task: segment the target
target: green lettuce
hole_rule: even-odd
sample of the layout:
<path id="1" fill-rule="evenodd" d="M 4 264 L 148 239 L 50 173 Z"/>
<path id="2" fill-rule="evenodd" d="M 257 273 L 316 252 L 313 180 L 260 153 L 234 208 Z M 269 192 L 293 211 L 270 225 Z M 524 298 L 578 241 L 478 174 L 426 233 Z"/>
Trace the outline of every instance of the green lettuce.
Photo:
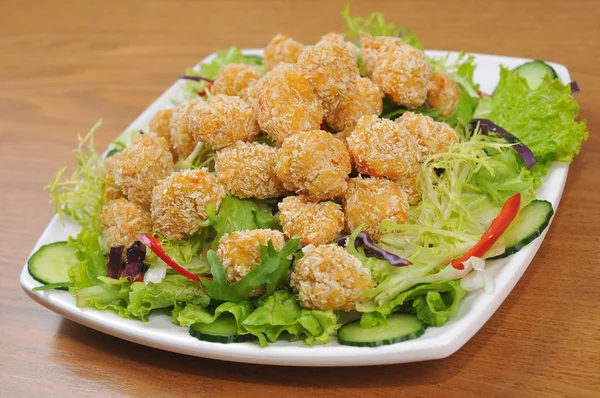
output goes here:
<path id="1" fill-rule="evenodd" d="M 242 300 L 237 302 L 225 302 L 221 304 L 212 311 L 207 307 L 191 304 L 186 304 L 182 305 L 178 303 L 173 312 L 173 323 L 182 326 L 190 326 L 197 323 L 202 323 L 209 324 L 215 321 L 221 315 L 227 313 L 231 314 L 235 319 L 239 329 L 241 330 L 241 324 L 254 309 L 254 305 L 248 300 Z"/>
<path id="2" fill-rule="evenodd" d="M 361 318 L 361 326 L 365 328 L 387 324 L 386 317 L 390 314 L 397 311 L 415 313 L 420 321 L 428 325 L 433 326 L 442 326 L 454 315 L 461 299 L 465 296 L 466 292 L 460 285 L 460 281 L 454 280 L 447 280 L 431 283 L 418 285 L 410 289 L 403 292 L 382 306 L 378 308 L 376 312 L 368 313 L 364 314 Z"/>
<path id="3" fill-rule="evenodd" d="M 131 284 L 125 277 L 119 280 L 106 278 L 103 283 L 82 288 L 75 292 L 76 303 L 78 307 L 82 308 L 87 307 L 92 307 L 101 310 L 110 309 L 116 311 L 121 317 L 128 318 L 132 316 L 128 309 L 129 297 Z"/>
<path id="4" fill-rule="evenodd" d="M 397 27 L 393 24 L 385 22 L 384 17 L 382 13 L 372 13 L 368 18 L 358 17 L 352 17 L 350 14 L 350 5 L 348 2 L 344 7 L 341 13 L 345 23 L 345 27 L 346 31 L 343 35 L 345 39 L 358 39 L 363 34 L 369 34 L 373 36 L 388 36 L 401 37 L 404 42 L 423 51 L 423 47 L 418 40 L 410 30 L 406 30 L 402 27 Z"/>
<path id="5" fill-rule="evenodd" d="M 171 240 L 159 234 L 156 234 L 163 248 L 168 255 L 175 260 L 176 263 L 188 269 L 197 274 L 207 274 L 210 270 L 205 251 L 209 248 L 209 243 L 212 238 L 211 230 L 203 229 L 200 233 L 178 240 Z M 150 267 L 166 267 L 166 265 L 152 250 L 147 249 L 144 263 Z"/>
<path id="6" fill-rule="evenodd" d="M 202 279 L 202 283 L 209 293 L 211 298 L 218 300 L 229 301 L 237 301 L 245 299 L 255 289 L 263 285 L 266 287 L 265 297 L 269 295 L 277 288 L 286 282 L 286 275 L 293 259 L 293 255 L 300 247 L 299 238 L 294 238 L 287 242 L 280 252 L 276 251 L 271 241 L 269 241 L 267 246 L 261 246 L 261 262 L 253 267 L 242 279 L 235 283 L 231 284 L 228 283 L 223 266 L 214 250 L 208 251 L 208 260 L 211 267 L 211 273 L 213 280 Z"/>
<path id="7" fill-rule="evenodd" d="M 83 227 L 75 238 L 71 237 L 68 238 L 67 244 L 75 249 L 75 255 L 79 262 L 69 270 L 70 288 L 71 294 L 83 288 L 95 285 L 101 284 L 97 277 L 106 276 L 107 270 L 107 262 L 105 256 L 106 251 L 101 243 L 102 239 L 101 232 L 96 231 L 88 227 Z"/>
<path id="8" fill-rule="evenodd" d="M 209 204 L 206 209 L 208 219 L 204 226 L 209 226 L 216 232 L 216 236 L 213 241 L 213 248 L 215 250 L 221 237 L 226 234 L 236 231 L 242 231 L 258 229 L 281 229 L 277 218 L 269 211 L 259 205 L 259 202 L 251 199 L 241 199 L 227 195 L 223 200 L 219 208 L 219 212 L 215 213 L 215 205 Z"/>
<path id="9" fill-rule="evenodd" d="M 326 344 L 329 340 L 332 333 L 338 329 L 337 316 L 333 311 L 323 311 L 302 309 L 299 304 L 296 295 L 284 290 L 279 290 L 259 302 L 259 306 L 241 323 L 241 334 L 249 333 L 258 337 L 259 343 L 263 346 L 278 339 L 284 332 L 292 340 L 303 338 L 310 347 L 316 342 Z"/>
<path id="10" fill-rule="evenodd" d="M 553 161 L 559 161 L 570 163 L 579 152 L 582 142 L 587 139 L 589 135 L 585 121 L 575 122 L 580 107 L 571 94 L 570 85 L 561 83 L 558 79 L 545 78 L 541 85 L 534 90 L 530 89 L 525 78 L 521 77 L 518 72 L 501 67 L 500 74 L 500 81 L 493 95 L 491 109 L 488 118 L 516 136 L 532 150 L 537 160 L 531 171 L 537 178 L 546 174 Z"/>

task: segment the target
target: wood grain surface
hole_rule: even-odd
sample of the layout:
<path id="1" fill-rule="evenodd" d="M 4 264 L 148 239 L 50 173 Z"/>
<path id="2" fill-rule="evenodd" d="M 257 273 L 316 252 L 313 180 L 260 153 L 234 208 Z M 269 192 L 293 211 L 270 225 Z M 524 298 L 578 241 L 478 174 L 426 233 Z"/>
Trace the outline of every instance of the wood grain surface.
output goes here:
<path id="1" fill-rule="evenodd" d="M 552 60 L 566 65 L 583 90 L 577 97 L 591 134 L 571 168 L 560 207 L 544 244 L 520 282 L 490 321 L 459 352 L 447 359 L 413 364 L 362 368 L 286 368 L 228 363 L 173 354 L 122 341 L 68 321 L 33 302 L 20 290 L 18 273 L 52 213 L 44 187 L 61 165 L 73 164 L 72 153 L 78 131 L 86 132 L 101 116 L 105 122 L 96 139 L 101 148 L 114 138 L 185 69 L 215 50 L 235 44 L 241 47 L 262 47 L 279 31 L 305 42 L 316 41 L 321 34 L 341 28 L 341 1 L 231 1 L 1 0 L 0 5 L 0 396 L 261 396 L 356 397 L 360 396 L 485 397 L 600 397 L 600 175 L 600 67 L 600 4 L 596 1 L 410 1 L 353 1 L 353 11 L 365 15 L 381 9 L 390 20 L 411 27 L 427 48 L 465 51 Z"/>

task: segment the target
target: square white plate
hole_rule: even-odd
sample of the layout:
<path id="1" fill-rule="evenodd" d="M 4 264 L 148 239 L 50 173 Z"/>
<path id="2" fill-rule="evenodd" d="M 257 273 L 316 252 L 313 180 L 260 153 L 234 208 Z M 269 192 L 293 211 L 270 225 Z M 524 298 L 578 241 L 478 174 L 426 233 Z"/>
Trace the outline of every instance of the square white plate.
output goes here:
<path id="1" fill-rule="evenodd" d="M 87 308 L 77 308 L 74 299 L 65 291 L 31 292 L 32 288 L 41 285 L 29 275 L 25 264 L 20 275 L 21 286 L 29 296 L 47 308 L 73 321 L 105 333 L 127 340 L 152 347 L 189 355 L 239 362 L 263 364 L 297 366 L 353 366 L 401 363 L 443 358 L 452 354 L 462 347 L 490 318 L 515 286 L 538 250 L 546 233 L 542 236 L 519 252 L 506 259 L 489 262 L 489 269 L 495 277 L 495 291 L 489 295 L 482 292 L 470 293 L 462 301 L 454 318 L 442 327 L 429 327 L 421 338 L 397 344 L 373 348 L 362 348 L 338 345 L 335 339 L 327 345 L 308 348 L 301 342 L 277 342 L 264 348 L 255 343 L 221 344 L 201 341 L 189 336 L 187 328 L 173 325 L 168 314 L 153 314 L 147 323 L 120 317 L 114 313 Z M 512 68 L 524 63 L 527 59 L 474 54 L 478 65 L 474 78 L 481 86 L 482 91 L 491 93 L 499 80 L 499 66 L 502 64 Z M 555 164 L 546 177 L 543 186 L 537 192 L 538 198 L 550 201 L 556 212 L 567 177 L 568 169 L 567 164 Z M 165 92 L 130 125 L 126 131 L 143 129 L 157 111 L 171 106 L 171 101 L 182 88 L 183 82 L 178 81 Z M 77 225 L 70 223 L 62 226 L 55 215 L 35 245 L 34 252 L 42 245 L 63 240 L 77 233 Z M 568 70 L 562 65 L 550 63 L 565 84 L 571 80 Z M 440 51 L 426 51 L 428 56 L 441 56 L 447 53 Z M 245 50 L 245 54 L 262 55 L 262 50 Z M 214 54 L 204 61 L 210 61 Z"/>

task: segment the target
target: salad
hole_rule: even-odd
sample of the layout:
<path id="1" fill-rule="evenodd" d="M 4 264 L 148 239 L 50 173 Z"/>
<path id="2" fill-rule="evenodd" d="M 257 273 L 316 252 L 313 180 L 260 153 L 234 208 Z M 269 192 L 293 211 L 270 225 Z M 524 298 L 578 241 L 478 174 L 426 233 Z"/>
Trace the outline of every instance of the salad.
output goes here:
<path id="1" fill-rule="evenodd" d="M 266 46 L 263 57 L 246 55 L 235 47 L 217 53 L 212 60 L 186 70 L 172 107 L 158 111 L 144 130 L 123 133 L 103 155 L 94 149 L 94 135 L 100 123 L 78 141 L 75 169 L 69 177 L 63 168 L 47 187 L 61 219 L 67 218 L 81 225 L 77 236 L 41 247 L 28 261 L 29 272 L 41 285 L 33 290 L 68 289 L 78 306 L 114 311 L 121 316 L 146 322 L 154 310 L 168 309 L 174 324 L 184 327 L 197 339 L 219 343 L 254 341 L 263 346 L 278 340 L 303 340 L 310 346 L 336 338 L 340 344 L 367 347 L 396 343 L 420 337 L 427 327 L 439 327 L 451 320 L 464 296 L 475 290 L 494 291 L 494 280 L 486 271 L 487 261 L 512 255 L 537 238 L 549 224 L 554 210 L 549 202 L 536 199 L 535 191 L 554 162 L 571 162 L 588 136 L 585 121 L 575 121 L 580 107 L 573 97 L 577 83 L 562 84 L 550 65 L 534 60 L 511 70 L 503 67 L 494 93 L 482 93 L 473 78 L 476 65 L 472 56 L 428 58 L 414 34 L 387 22 L 378 12 L 367 18 L 352 17 L 348 6 L 344 7 L 345 33 L 328 33 L 310 46 L 278 33 Z"/>

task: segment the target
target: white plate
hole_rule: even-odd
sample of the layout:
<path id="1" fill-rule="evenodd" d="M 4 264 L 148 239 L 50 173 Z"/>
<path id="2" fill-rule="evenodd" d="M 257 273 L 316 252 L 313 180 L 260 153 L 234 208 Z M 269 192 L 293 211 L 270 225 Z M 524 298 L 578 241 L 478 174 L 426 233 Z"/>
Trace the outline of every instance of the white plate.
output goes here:
<path id="1" fill-rule="evenodd" d="M 126 340 L 161 349 L 189 355 L 239 362 L 296 366 L 350 366 L 392 364 L 443 358 L 452 354 L 462 347 L 484 324 L 494 313 L 513 288 L 528 266 L 542 243 L 545 234 L 516 254 L 506 259 L 490 262 L 490 270 L 495 277 L 495 291 L 490 295 L 480 292 L 468 294 L 462 301 L 454 318 L 442 327 L 431 327 L 418 339 L 397 344 L 374 348 L 364 348 L 341 346 L 334 341 L 327 345 L 307 348 L 300 342 L 277 342 L 264 348 L 254 343 L 222 344 L 200 341 L 188 335 L 188 329 L 172 324 L 170 316 L 165 314 L 153 314 L 148 323 L 122 318 L 112 312 L 76 307 L 74 299 L 66 291 L 32 292 L 32 288 L 40 285 L 29 274 L 25 264 L 20 275 L 21 286 L 29 296 L 47 308 L 71 320 L 100 331 Z M 484 92 L 492 92 L 499 79 L 499 65 L 503 64 L 511 68 L 529 60 L 517 58 L 475 54 L 478 67 L 474 76 Z M 568 166 L 564 164 L 556 164 L 545 178 L 544 185 L 537 193 L 538 198 L 549 200 L 556 211 L 567 178 Z M 183 83 L 179 81 L 172 86 L 134 121 L 126 131 L 145 127 L 155 112 L 171 105 L 171 99 L 179 92 Z M 61 225 L 55 216 L 41 236 L 34 249 L 51 242 L 65 240 L 67 236 L 76 234 L 77 226 L 73 224 Z M 565 83 L 570 81 L 569 71 L 563 66 L 551 63 L 561 79 Z M 428 56 L 439 56 L 447 53 L 440 51 L 427 51 Z M 247 54 L 262 55 L 262 50 L 246 50 Z"/>

